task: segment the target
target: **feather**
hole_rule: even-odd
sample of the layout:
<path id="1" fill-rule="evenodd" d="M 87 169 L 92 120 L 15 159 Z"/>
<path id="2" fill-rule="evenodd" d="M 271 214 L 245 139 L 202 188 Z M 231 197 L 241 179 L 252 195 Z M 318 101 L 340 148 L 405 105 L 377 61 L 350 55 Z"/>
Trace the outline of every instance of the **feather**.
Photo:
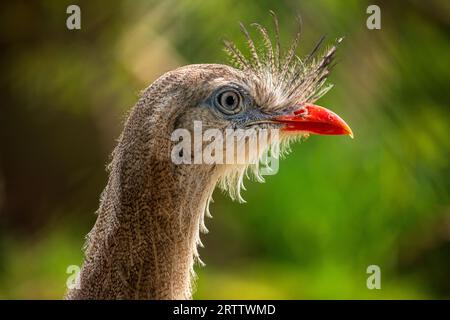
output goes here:
<path id="1" fill-rule="evenodd" d="M 252 66 L 259 70 L 261 69 L 261 64 L 260 59 L 257 52 L 256 47 L 253 40 L 245 27 L 242 23 L 240 23 L 240 27 L 242 32 L 246 38 L 247 40 L 247 44 L 251 54 L 251 58 Z"/>
<path id="2" fill-rule="evenodd" d="M 266 29 L 264 27 L 257 23 L 253 23 L 252 26 L 256 27 L 261 34 L 263 39 L 263 43 L 265 48 L 267 58 L 264 60 L 267 60 L 266 63 L 270 68 L 271 72 L 274 73 L 276 72 L 275 65 L 274 57 L 273 46 L 268 33 Z"/>
<path id="3" fill-rule="evenodd" d="M 240 69 L 246 69 L 250 68 L 250 65 L 246 58 L 236 46 L 233 42 L 226 40 L 222 41 L 224 42 L 225 50 L 229 56 L 231 61 L 234 65 Z"/>
<path id="4" fill-rule="evenodd" d="M 277 69 L 281 68 L 280 67 L 280 43 L 279 24 L 278 19 L 274 11 L 270 10 L 270 14 L 272 15 L 274 25 L 275 33 L 275 60 Z"/>
<path id="5" fill-rule="evenodd" d="M 255 43 L 242 23 L 239 24 L 245 37 L 250 54 L 250 58 L 246 58 L 232 42 L 226 42 L 226 50 L 230 57 L 231 62 L 242 70 L 252 74 L 259 80 L 256 90 L 259 96 L 266 95 L 266 97 L 258 97 L 266 103 L 279 104 L 281 109 L 290 104 L 300 104 L 317 100 L 332 87 L 325 85 L 330 69 L 334 66 L 333 62 L 337 49 L 343 38 L 339 38 L 324 54 L 317 58 L 318 53 L 325 40 L 323 35 L 304 60 L 296 54 L 300 41 L 302 26 L 301 16 L 297 16 L 298 25 L 296 34 L 287 51 L 283 54 L 281 49 L 278 18 L 274 12 L 270 11 L 273 21 L 275 38 L 273 42 L 267 29 L 258 23 L 250 24 L 258 30 L 262 37 L 261 43 Z"/>

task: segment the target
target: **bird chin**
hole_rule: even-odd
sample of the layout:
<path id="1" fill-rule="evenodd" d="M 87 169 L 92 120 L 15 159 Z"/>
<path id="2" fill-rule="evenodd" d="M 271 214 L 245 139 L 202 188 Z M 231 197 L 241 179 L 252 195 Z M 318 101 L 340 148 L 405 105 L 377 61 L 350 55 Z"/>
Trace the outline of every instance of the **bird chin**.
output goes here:
<path id="1" fill-rule="evenodd" d="M 310 132 L 306 131 L 297 131 L 281 130 L 281 137 L 291 138 L 295 137 L 303 139 L 304 137 L 304 139 L 308 138 L 311 134 Z"/>

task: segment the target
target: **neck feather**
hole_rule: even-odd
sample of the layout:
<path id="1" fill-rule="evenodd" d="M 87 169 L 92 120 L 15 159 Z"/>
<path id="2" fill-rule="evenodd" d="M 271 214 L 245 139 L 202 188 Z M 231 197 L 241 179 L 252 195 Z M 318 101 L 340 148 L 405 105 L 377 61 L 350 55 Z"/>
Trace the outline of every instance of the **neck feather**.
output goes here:
<path id="1" fill-rule="evenodd" d="M 210 197 L 216 183 L 212 168 L 199 165 L 183 166 L 173 164 L 170 160 L 170 143 L 158 138 L 158 131 L 150 133 L 135 129 L 144 127 L 139 121 L 145 121 L 144 117 L 135 112 L 130 117 L 113 155 L 113 159 L 109 167 L 110 173 L 109 181 L 102 195 L 96 223 L 88 236 L 85 251 L 85 261 L 80 272 L 78 287 L 68 292 L 66 299 L 191 299 L 193 267 L 199 242 L 199 232 L 203 225 L 203 217 Z M 152 134 L 152 140 L 147 137 Z"/>
<path id="2" fill-rule="evenodd" d="M 191 282 L 194 262 L 197 255 L 197 245 L 199 241 L 199 230 L 203 224 L 203 215 L 214 184 L 206 173 L 199 172 L 193 180 L 189 175 L 184 177 L 173 173 L 168 163 L 153 163 L 151 172 L 143 189 L 134 190 L 126 184 L 121 183 L 120 174 L 113 173 L 103 194 L 96 224 L 88 236 L 85 262 L 80 273 L 80 288 L 69 292 L 68 298 L 118 299 L 191 299 Z"/>

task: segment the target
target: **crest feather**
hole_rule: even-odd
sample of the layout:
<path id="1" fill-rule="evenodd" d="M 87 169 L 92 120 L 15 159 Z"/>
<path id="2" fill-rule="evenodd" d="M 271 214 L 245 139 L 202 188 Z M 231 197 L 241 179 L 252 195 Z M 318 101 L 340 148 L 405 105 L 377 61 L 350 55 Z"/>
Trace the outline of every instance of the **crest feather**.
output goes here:
<path id="1" fill-rule="evenodd" d="M 302 26 L 301 16 L 297 16 L 298 28 L 294 38 L 285 54 L 281 50 L 278 18 L 274 12 L 270 11 L 273 20 L 275 40 L 273 42 L 267 29 L 259 23 L 252 24 L 262 36 L 261 44 L 255 43 L 245 26 L 240 22 L 241 30 L 245 37 L 250 56 L 247 58 L 232 41 L 225 41 L 225 50 L 229 55 L 231 63 L 237 68 L 252 75 L 261 83 L 261 87 L 272 88 L 282 93 L 284 102 L 294 104 L 312 103 L 328 91 L 332 86 L 324 85 L 330 72 L 338 45 L 343 41 L 341 37 L 318 58 L 318 52 L 326 37 L 322 36 L 311 52 L 302 60 L 296 53 L 300 42 Z"/>

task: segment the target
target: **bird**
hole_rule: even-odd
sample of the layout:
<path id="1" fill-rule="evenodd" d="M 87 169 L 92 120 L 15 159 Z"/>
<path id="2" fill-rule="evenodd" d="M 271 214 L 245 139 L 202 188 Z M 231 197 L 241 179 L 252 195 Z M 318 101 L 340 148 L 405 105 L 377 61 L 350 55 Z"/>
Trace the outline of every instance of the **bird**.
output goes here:
<path id="1" fill-rule="evenodd" d="M 305 138 L 311 134 L 328 135 L 354 135 L 347 123 L 335 113 L 314 103 L 332 87 L 327 80 L 341 39 L 319 54 L 323 37 L 307 56 L 300 58 L 297 54 L 301 30 L 300 22 L 294 38 L 287 48 L 283 49 L 280 43 L 279 20 L 271 10 L 273 36 L 269 36 L 269 29 L 257 23 L 252 24 L 259 40 L 254 40 L 246 26 L 239 24 L 245 40 L 245 55 L 233 41 L 224 40 L 224 49 L 229 56 L 230 64 L 199 64 L 183 66 L 162 75 L 142 92 L 137 102 L 129 113 L 108 166 L 109 178 L 101 196 L 95 224 L 87 236 L 84 248 L 84 261 L 74 287 L 68 290 L 64 299 L 150 299 L 155 300 L 192 299 L 196 277 L 193 266 L 201 263 L 198 252 L 201 232 L 207 232 L 204 221 L 206 216 L 210 216 L 209 205 L 213 191 L 218 186 L 228 191 L 232 197 L 241 200 L 242 179 L 251 171 L 258 177 L 258 164 L 205 163 L 175 164 L 172 158 L 175 142 L 170 138 L 175 129 L 183 129 L 193 133 L 195 121 L 200 121 L 204 128 L 220 130 L 252 129 L 256 132 L 269 129 L 279 131 L 279 136 L 272 135 L 263 147 L 267 149 L 275 145 L 287 146 L 294 141 Z M 201 143 L 200 149 L 205 149 L 205 143 Z M 262 150 L 255 155 L 260 158 Z"/>

